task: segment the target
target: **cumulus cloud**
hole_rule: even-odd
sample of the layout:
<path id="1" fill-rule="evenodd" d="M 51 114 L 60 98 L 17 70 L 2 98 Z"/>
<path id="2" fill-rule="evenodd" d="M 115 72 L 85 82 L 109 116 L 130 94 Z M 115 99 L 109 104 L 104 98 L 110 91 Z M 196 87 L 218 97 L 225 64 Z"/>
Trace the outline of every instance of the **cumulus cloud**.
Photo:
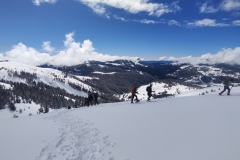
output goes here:
<path id="1" fill-rule="evenodd" d="M 49 53 L 53 52 L 55 49 L 55 48 L 51 46 L 51 42 L 49 41 L 45 41 L 47 42 L 43 42 L 42 49 L 43 47 L 43 50 Z"/>
<path id="2" fill-rule="evenodd" d="M 92 9 L 95 13 L 102 15 L 106 14 L 107 10 L 107 6 L 108 7 L 116 8 L 124 10 L 129 13 L 136 14 L 140 12 L 147 12 L 149 15 L 158 17 L 162 15 L 168 13 L 172 13 L 181 10 L 180 5 L 179 7 L 178 2 L 174 2 L 170 4 L 156 3 L 149 2 L 149 0 L 103 0 L 77 0 L 80 2 L 86 5 Z"/>
<path id="3" fill-rule="evenodd" d="M 53 4 L 57 2 L 57 0 L 33 0 L 33 3 L 38 6 L 39 6 L 43 3 L 48 3 Z"/>
<path id="4" fill-rule="evenodd" d="M 12 50 L 9 51 L 5 53 L 4 59 L 12 61 L 20 62 L 31 65 L 40 65 L 46 63 L 50 57 L 49 55 L 45 53 L 41 53 L 35 49 L 31 47 L 28 47 L 22 43 L 16 44 L 18 45 L 13 46 Z"/>
<path id="5" fill-rule="evenodd" d="M 217 23 L 216 20 L 212 19 L 209 19 L 208 18 L 201 20 L 197 20 L 193 22 L 189 22 L 188 25 L 188 26 L 199 27 L 219 27 L 228 26 L 228 24 L 221 23 Z"/>
<path id="6" fill-rule="evenodd" d="M 43 53 L 31 47 L 28 47 L 22 43 L 16 44 L 18 45 L 13 46 L 13 48 L 5 53 L 0 54 L 0 60 L 8 60 L 27 64 L 35 66 L 37 66 L 45 64 L 61 66 L 69 66 L 81 64 L 85 62 L 86 61 L 111 61 L 119 59 L 132 60 L 136 60 L 139 58 L 137 57 L 127 57 L 112 56 L 96 52 L 91 41 L 90 40 L 86 40 L 81 44 L 80 42 L 76 42 L 73 37 L 75 33 L 70 33 L 66 35 L 66 38 L 64 42 L 64 49 L 59 51 L 58 53 L 54 55 L 50 55 L 49 53 Z M 44 42 L 43 44 L 43 48 L 47 51 L 53 51 L 53 47 L 50 46 L 50 42 Z"/>
<path id="7" fill-rule="evenodd" d="M 229 48 L 225 49 L 225 48 L 221 50 L 217 53 L 216 54 L 212 54 L 208 53 L 203 55 L 199 57 L 194 57 L 190 56 L 177 58 L 175 57 L 160 57 L 159 60 L 166 60 L 177 61 L 181 63 L 190 63 L 194 65 L 199 64 L 215 64 L 219 63 L 236 64 L 240 64 L 240 47 L 237 47 L 233 49 Z"/>

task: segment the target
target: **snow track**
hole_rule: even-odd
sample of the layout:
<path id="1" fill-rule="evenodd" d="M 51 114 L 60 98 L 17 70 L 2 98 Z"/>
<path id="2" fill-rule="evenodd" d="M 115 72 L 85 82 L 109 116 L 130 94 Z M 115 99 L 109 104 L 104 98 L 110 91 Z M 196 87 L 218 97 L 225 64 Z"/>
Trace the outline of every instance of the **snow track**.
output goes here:
<path id="1" fill-rule="evenodd" d="M 47 120 L 51 120 L 59 126 L 58 136 L 51 142 L 46 144 L 46 145 L 42 150 L 39 156 L 35 160 L 114 160 L 111 152 L 108 148 L 115 147 L 111 143 L 109 139 L 110 136 L 105 136 L 96 128 L 94 128 L 92 123 L 84 121 L 77 116 L 71 115 L 71 110 L 63 111 L 55 115 L 46 118 Z"/>

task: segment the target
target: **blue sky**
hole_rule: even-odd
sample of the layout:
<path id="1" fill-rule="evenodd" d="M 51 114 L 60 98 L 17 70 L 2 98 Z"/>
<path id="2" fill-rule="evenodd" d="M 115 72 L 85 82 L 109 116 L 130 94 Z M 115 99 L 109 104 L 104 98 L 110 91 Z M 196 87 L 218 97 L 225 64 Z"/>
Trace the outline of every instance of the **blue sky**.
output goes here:
<path id="1" fill-rule="evenodd" d="M 51 56 L 57 55 L 66 50 L 67 35 L 71 35 L 68 40 L 80 45 L 79 49 L 84 50 L 83 43 L 87 40 L 90 44 L 90 50 L 96 53 L 112 56 L 123 56 L 138 57 L 146 59 L 159 59 L 159 57 L 187 57 L 185 56 L 199 57 L 206 54 L 217 54 L 223 50 L 229 49 L 238 53 L 240 45 L 240 0 L 174 0 L 72 0 L 0 0 L 0 52 L 4 57 L 16 55 L 24 50 L 34 50 L 35 54 L 47 54 Z"/>

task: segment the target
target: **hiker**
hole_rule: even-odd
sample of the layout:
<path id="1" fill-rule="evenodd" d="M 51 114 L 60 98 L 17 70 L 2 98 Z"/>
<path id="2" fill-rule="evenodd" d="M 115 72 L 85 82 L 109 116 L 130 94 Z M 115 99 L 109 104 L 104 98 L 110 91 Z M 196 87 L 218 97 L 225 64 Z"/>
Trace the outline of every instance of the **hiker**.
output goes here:
<path id="1" fill-rule="evenodd" d="M 98 99 L 98 92 L 96 90 L 96 93 L 95 91 L 93 95 L 94 99 L 95 105 L 98 105 L 99 104 Z"/>
<path id="2" fill-rule="evenodd" d="M 88 101 L 89 105 L 91 105 L 92 107 L 93 103 L 93 96 L 91 92 L 89 90 L 88 95 Z"/>
<path id="3" fill-rule="evenodd" d="M 152 95 L 152 91 L 153 93 L 152 88 L 152 84 L 151 84 L 146 88 L 147 94 L 148 95 L 147 102 L 148 100 L 149 102 Z"/>
<path id="4" fill-rule="evenodd" d="M 87 97 L 84 98 L 84 102 L 83 106 L 89 106 L 89 101 Z"/>
<path id="5" fill-rule="evenodd" d="M 226 79 L 225 79 L 223 83 L 224 83 L 224 90 L 223 91 L 219 93 L 219 95 L 223 95 L 221 94 L 224 93 L 227 89 L 228 91 L 227 95 L 230 95 L 230 90 L 232 90 L 228 87 L 231 85 L 232 87 L 235 86 L 231 84 L 234 80 L 234 78 L 228 78 Z"/>
<path id="6" fill-rule="evenodd" d="M 137 95 L 136 95 L 137 91 L 137 87 L 135 86 L 133 86 L 131 90 L 132 97 L 131 98 L 131 103 L 133 103 L 134 96 L 135 97 L 137 98 L 135 99 L 137 103 L 138 102 L 139 102 Z"/>

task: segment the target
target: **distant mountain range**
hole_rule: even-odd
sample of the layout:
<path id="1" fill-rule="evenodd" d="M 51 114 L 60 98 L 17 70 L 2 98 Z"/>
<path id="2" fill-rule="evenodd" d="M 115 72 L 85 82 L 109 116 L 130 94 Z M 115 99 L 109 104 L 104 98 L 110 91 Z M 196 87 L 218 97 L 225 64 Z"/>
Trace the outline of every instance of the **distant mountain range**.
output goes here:
<path id="1" fill-rule="evenodd" d="M 213 65 L 200 64 L 195 66 L 188 64 L 181 64 L 170 61 L 145 61 L 117 60 L 115 61 L 102 62 L 94 61 L 90 61 L 83 64 L 68 67 L 50 66 L 47 65 L 36 67 L 14 62 L 7 62 L 9 61 L 0 62 L 0 109 L 21 101 L 28 103 L 33 102 L 40 104 L 44 107 L 58 108 L 70 106 L 77 107 L 82 106 L 83 98 L 88 96 L 88 91 L 100 93 L 100 103 L 115 102 L 123 100 L 121 95 L 128 95 L 132 85 L 141 86 L 147 85 L 151 83 L 163 83 L 167 86 L 175 86 L 180 85 L 195 88 L 201 88 L 222 83 L 223 80 L 228 77 L 235 77 L 235 83 L 240 83 L 240 65 L 217 64 Z"/>

